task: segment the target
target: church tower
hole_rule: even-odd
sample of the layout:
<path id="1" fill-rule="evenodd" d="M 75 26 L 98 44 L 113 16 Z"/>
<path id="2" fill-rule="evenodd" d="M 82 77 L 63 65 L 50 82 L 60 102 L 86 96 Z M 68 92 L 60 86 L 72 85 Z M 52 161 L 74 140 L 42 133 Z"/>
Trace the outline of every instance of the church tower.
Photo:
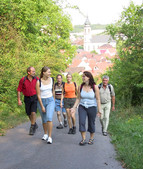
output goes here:
<path id="1" fill-rule="evenodd" d="M 84 24 L 84 50 L 86 51 L 90 51 L 90 47 L 91 37 L 91 25 L 87 16 L 85 23 Z"/>

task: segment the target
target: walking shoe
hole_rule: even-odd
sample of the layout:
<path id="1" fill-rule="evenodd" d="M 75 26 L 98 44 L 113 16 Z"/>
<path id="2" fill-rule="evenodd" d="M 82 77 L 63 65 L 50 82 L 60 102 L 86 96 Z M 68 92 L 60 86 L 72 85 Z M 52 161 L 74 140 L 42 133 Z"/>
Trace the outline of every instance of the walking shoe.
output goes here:
<path id="1" fill-rule="evenodd" d="M 50 137 L 48 137 L 47 144 L 52 144 L 52 138 Z"/>
<path id="2" fill-rule="evenodd" d="M 42 140 L 46 140 L 45 141 L 48 139 L 48 135 L 46 134 L 44 134 L 44 137 L 43 135 Z"/>
<path id="3" fill-rule="evenodd" d="M 107 136 L 107 132 L 103 132 L 103 135 L 106 136 Z"/>
<path id="4" fill-rule="evenodd" d="M 72 134 L 73 129 L 71 128 L 70 127 L 68 134 Z"/>
<path id="5" fill-rule="evenodd" d="M 34 135 L 35 131 L 35 125 L 31 125 L 29 132 L 29 135 Z"/>
<path id="6" fill-rule="evenodd" d="M 80 143 L 79 141 L 79 145 L 82 146 L 86 145 L 87 144 L 86 140 L 83 139 Z"/>
<path id="7" fill-rule="evenodd" d="M 72 130 L 72 134 L 76 134 L 76 127 L 74 126 Z"/>
<path id="8" fill-rule="evenodd" d="M 36 122 L 35 123 L 35 129 L 38 129 L 38 126 Z"/>
<path id="9" fill-rule="evenodd" d="M 64 127 L 67 127 L 67 120 L 64 120 Z"/>
<path id="10" fill-rule="evenodd" d="M 60 125 L 55 128 L 59 129 L 63 129 L 63 125 L 62 124 L 58 124 Z"/>

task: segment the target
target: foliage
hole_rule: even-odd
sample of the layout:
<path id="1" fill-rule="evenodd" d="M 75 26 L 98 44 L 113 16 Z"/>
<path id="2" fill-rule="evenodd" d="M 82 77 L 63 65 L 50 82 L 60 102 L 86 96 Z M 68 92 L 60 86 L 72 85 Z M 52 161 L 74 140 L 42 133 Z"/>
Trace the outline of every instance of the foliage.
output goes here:
<path id="1" fill-rule="evenodd" d="M 76 82 L 77 85 L 79 86 L 82 82 L 82 76 L 77 73 L 73 73 L 72 75 L 72 79 L 75 83 Z"/>
<path id="2" fill-rule="evenodd" d="M 52 76 L 56 76 L 61 70 L 64 71 L 67 65 L 72 59 L 74 55 L 75 51 L 75 47 L 72 46 L 69 39 L 69 34 L 72 29 L 72 27 L 69 16 L 65 15 L 62 9 L 54 1 L 50 0 L 31 0 L 27 1 L 23 0 L 4 0 L 0 2 L 1 9 L 0 10 L 0 69 L 0 118 L 3 113 L 9 115 L 9 113 L 12 117 L 16 110 L 18 113 L 17 102 L 17 98 L 16 90 L 19 81 L 22 76 L 25 76 L 27 67 L 31 66 L 35 67 L 39 76 L 41 67 L 46 65 L 50 67 L 52 71 Z"/>
<path id="3" fill-rule="evenodd" d="M 99 54 L 94 50 L 89 53 L 97 54 Z"/>
<path id="4" fill-rule="evenodd" d="M 110 81 L 114 86 L 116 91 L 116 95 L 119 100 L 123 100 L 123 104 L 127 104 L 127 102 L 134 105 L 137 104 L 141 104 L 143 100 L 143 79 L 142 81 L 143 73 L 143 20 L 143 11 L 142 6 L 136 6 L 131 2 L 130 6 L 122 12 L 121 18 L 117 23 L 113 25 L 113 24 L 109 25 L 107 28 L 108 33 L 112 35 L 113 39 L 117 40 L 117 47 L 118 55 L 115 59 L 114 61 L 114 65 L 108 72 L 109 77 L 110 75 Z"/>
<path id="5" fill-rule="evenodd" d="M 83 32 L 84 28 L 84 22 L 83 25 L 75 25 L 72 32 L 76 33 L 79 32 Z M 96 24 L 92 24 L 91 27 L 92 30 L 101 29 L 105 29 L 107 25 Z"/>
<path id="6" fill-rule="evenodd" d="M 143 156 L 143 152 L 142 150 L 143 146 L 142 142 L 143 138 L 143 129 L 142 127 L 143 123 L 143 119 L 142 112 L 143 106 L 133 107 L 129 107 L 128 109 L 124 109 L 121 105 L 119 105 L 115 112 L 111 113 L 109 128 L 110 133 L 111 135 L 112 143 L 114 143 L 117 151 L 118 158 L 123 164 L 124 168 L 131 169 L 138 169 L 142 168 L 143 164 L 143 160 L 142 162 Z"/>

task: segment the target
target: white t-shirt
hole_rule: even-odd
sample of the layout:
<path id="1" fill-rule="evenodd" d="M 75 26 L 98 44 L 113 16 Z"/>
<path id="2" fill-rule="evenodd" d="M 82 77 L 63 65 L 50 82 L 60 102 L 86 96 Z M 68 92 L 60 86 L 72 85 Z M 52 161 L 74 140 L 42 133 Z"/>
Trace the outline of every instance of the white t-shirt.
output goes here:
<path id="1" fill-rule="evenodd" d="M 48 98 L 53 96 L 52 89 L 53 83 L 52 78 L 50 78 L 51 80 L 50 84 L 46 85 L 43 85 L 41 80 L 41 85 L 40 90 L 41 98 Z"/>

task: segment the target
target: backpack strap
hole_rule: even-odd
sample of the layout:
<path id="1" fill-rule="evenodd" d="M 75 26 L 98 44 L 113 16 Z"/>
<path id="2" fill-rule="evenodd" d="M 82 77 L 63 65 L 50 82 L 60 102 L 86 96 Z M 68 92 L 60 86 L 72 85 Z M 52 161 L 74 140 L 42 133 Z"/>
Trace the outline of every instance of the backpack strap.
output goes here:
<path id="1" fill-rule="evenodd" d="M 23 81 L 23 85 L 24 84 L 27 77 L 28 76 L 25 76 Z M 37 80 L 36 81 L 38 80 L 36 76 L 33 77 Z"/>
<path id="2" fill-rule="evenodd" d="M 39 79 L 39 87 L 41 87 L 41 79 Z"/>
<path id="3" fill-rule="evenodd" d="M 25 82 L 25 81 L 27 77 L 28 76 L 25 76 L 23 82 L 23 86 Z"/>
<path id="4" fill-rule="evenodd" d="M 65 82 L 62 82 L 64 91 L 65 94 Z M 75 82 L 74 81 L 75 90 L 76 89 L 76 85 L 77 86 Z M 76 92 L 76 90 L 74 91 Z"/>
<path id="5" fill-rule="evenodd" d="M 52 77 L 51 76 L 53 84 L 52 85 L 52 90 L 54 86 L 54 78 Z"/>
<path id="6" fill-rule="evenodd" d="M 74 81 L 75 89 L 76 87 L 76 83 Z"/>
<path id="7" fill-rule="evenodd" d="M 56 87 L 56 85 L 58 85 L 57 81 L 54 85 L 54 90 Z"/>
<path id="8" fill-rule="evenodd" d="M 81 84 L 80 89 L 80 94 L 83 87 L 83 84 Z"/>
<path id="9" fill-rule="evenodd" d="M 101 82 L 98 86 L 99 90 L 100 90 L 100 89 L 102 85 L 102 84 Z"/>
<path id="10" fill-rule="evenodd" d="M 111 93 L 111 86 L 112 85 L 108 84 L 108 87 L 110 91 L 110 95 Z"/>
<path id="11" fill-rule="evenodd" d="M 93 88 L 94 94 L 95 92 L 95 85 L 94 83 L 92 90 Z M 83 84 L 81 84 L 80 89 L 80 93 L 83 87 Z"/>
<path id="12" fill-rule="evenodd" d="M 108 87 L 111 95 L 111 84 L 108 84 Z M 99 90 L 100 90 L 100 89 L 102 85 L 102 84 L 101 82 L 98 86 Z"/>
<path id="13" fill-rule="evenodd" d="M 94 94 L 95 92 L 95 85 L 94 83 L 93 88 Z"/>
<path id="14" fill-rule="evenodd" d="M 54 79 L 55 78 L 51 77 L 52 79 L 52 84 L 53 82 L 52 87 L 53 89 L 54 83 Z M 39 79 L 39 87 L 41 87 L 41 79 Z M 36 77 L 36 79 L 37 79 L 37 78 Z"/>

